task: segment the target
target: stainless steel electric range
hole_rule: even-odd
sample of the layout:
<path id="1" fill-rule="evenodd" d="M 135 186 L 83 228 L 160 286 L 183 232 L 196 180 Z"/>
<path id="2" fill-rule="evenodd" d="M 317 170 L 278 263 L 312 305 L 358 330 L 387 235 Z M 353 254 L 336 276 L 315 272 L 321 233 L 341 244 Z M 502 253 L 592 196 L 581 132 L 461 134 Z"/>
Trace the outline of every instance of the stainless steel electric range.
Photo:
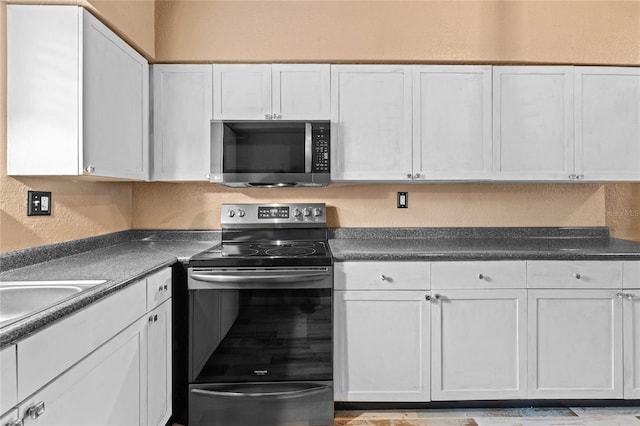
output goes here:
<path id="1" fill-rule="evenodd" d="M 330 425 L 333 421 L 332 316 L 332 293 L 333 281 L 332 258 L 327 244 L 326 209 L 324 204 L 239 204 L 222 206 L 222 244 L 193 257 L 189 262 L 188 279 L 189 305 L 189 425 L 254 426 Z"/>

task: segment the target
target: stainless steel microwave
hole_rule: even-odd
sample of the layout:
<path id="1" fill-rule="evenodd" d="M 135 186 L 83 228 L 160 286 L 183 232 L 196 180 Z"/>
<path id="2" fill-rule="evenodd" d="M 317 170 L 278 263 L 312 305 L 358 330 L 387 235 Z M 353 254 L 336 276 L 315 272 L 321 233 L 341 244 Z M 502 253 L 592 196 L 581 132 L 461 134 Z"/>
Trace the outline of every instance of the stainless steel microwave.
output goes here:
<path id="1" fill-rule="evenodd" d="M 330 121 L 271 121 L 212 121 L 212 156 L 216 164 L 212 164 L 214 174 L 211 182 L 221 182 L 228 186 L 247 186 L 266 187 L 289 186 L 327 186 L 330 180 Z"/>

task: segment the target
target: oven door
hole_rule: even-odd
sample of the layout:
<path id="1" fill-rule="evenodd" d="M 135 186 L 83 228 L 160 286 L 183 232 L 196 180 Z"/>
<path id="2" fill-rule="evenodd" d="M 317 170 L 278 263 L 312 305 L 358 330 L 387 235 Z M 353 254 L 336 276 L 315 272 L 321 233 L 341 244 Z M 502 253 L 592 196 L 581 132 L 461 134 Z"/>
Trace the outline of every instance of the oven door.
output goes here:
<path id="1" fill-rule="evenodd" d="M 189 315 L 190 383 L 230 383 L 332 381 L 332 267 L 242 268 L 197 268 L 189 268 Z"/>

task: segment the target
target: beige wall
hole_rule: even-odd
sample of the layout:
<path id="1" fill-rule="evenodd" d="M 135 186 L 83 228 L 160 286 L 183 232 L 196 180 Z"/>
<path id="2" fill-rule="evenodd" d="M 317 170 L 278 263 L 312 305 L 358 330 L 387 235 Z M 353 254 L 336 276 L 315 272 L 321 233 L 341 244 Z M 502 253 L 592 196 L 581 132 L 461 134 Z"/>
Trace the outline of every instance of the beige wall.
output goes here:
<path id="1" fill-rule="evenodd" d="M 521 0 L 499 1 L 258 1 L 44 0 L 22 0 L 18 2 L 83 4 L 94 11 L 149 58 L 163 62 L 284 61 L 392 62 L 571 63 L 640 65 L 640 1 Z M 133 228 L 217 228 L 219 224 L 219 204 L 225 202 L 325 201 L 330 207 L 330 226 L 582 226 L 609 225 L 617 235 L 640 241 L 640 220 L 634 212 L 640 210 L 640 184 L 586 185 L 341 185 L 318 189 L 241 190 L 206 184 L 128 183 L 103 183 L 67 178 L 13 178 L 6 176 L 6 13 L 4 0 L 0 6 L 0 89 L 0 252 L 19 249 Z M 32 189 L 53 191 L 53 216 L 44 218 L 26 217 L 26 191 Z M 409 191 L 410 209 L 396 210 L 395 199 L 398 190 Z"/>
<path id="2" fill-rule="evenodd" d="M 15 178 L 7 176 L 6 167 L 6 1 L 1 1 L 0 6 L 0 221 L 0 252 L 4 252 L 98 235 L 131 228 L 131 198 L 132 190 L 131 183 L 113 183 L 82 181 L 77 179 L 33 177 Z M 153 2 L 144 1 L 94 1 L 96 7 L 104 8 L 104 15 L 121 25 L 124 30 L 131 31 L 131 36 L 139 40 L 139 44 L 153 52 L 154 44 L 154 27 Z M 26 217 L 27 190 L 52 191 L 52 216 L 36 217 Z M 72 1 L 57 1 L 57 3 L 76 4 L 84 2 Z"/>
<path id="3" fill-rule="evenodd" d="M 205 229 L 220 228 L 220 203 L 291 202 L 326 202 L 329 208 L 328 221 L 330 227 L 356 227 L 361 226 L 384 227 L 457 226 L 605 226 L 604 209 L 605 193 L 602 185 L 485 185 L 481 184 L 385 185 L 334 185 L 324 188 L 311 188 L 238 189 L 209 184 L 135 183 L 133 187 L 133 227 L 137 229 L 174 228 Z M 409 209 L 396 209 L 397 191 L 407 191 L 409 195 Z"/>
<path id="4" fill-rule="evenodd" d="M 167 1 L 159 0 L 156 9 L 156 60 L 161 62 L 184 61 L 320 61 L 356 62 L 360 61 L 461 62 L 521 62 L 585 64 L 640 64 L 640 1 L 526 0 L 490 1 L 486 0 L 356 1 L 268 1 Z"/>

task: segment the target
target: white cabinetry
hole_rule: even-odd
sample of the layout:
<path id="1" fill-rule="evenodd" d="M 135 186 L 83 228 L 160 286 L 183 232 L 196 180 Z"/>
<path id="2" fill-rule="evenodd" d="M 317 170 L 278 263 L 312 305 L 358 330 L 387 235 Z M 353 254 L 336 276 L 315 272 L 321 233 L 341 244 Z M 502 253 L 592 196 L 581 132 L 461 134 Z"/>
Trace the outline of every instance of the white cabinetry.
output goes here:
<path id="1" fill-rule="evenodd" d="M 432 299 L 431 368 L 432 372 L 431 395 L 433 400 L 505 399 L 524 399 L 527 395 L 527 302 L 525 276 L 526 262 L 507 262 L 437 262 L 432 264 Z"/>
<path id="2" fill-rule="evenodd" d="M 343 290 L 335 290 L 334 359 L 335 399 L 339 401 L 429 401 L 429 321 L 428 282 L 429 264 L 418 262 L 346 262 L 335 264 L 336 287 Z M 368 276 L 363 277 L 358 273 L 370 269 Z M 421 273 L 423 279 L 414 282 L 413 278 Z M 371 285 L 370 290 L 365 289 L 368 281 Z M 378 270 L 385 271 L 379 275 Z"/>
<path id="3" fill-rule="evenodd" d="M 16 345 L 9 345 L 0 351 L 0 416 L 8 410 L 16 405 L 18 401 L 17 396 L 17 360 Z M 5 423 L 0 423 L 4 426 Z"/>
<path id="4" fill-rule="evenodd" d="M 640 68 L 602 67 L 575 67 L 575 75 L 576 173 L 586 180 L 640 180 Z"/>
<path id="5" fill-rule="evenodd" d="M 297 120 L 326 120 L 330 118 L 330 69 L 328 64 L 215 64 L 213 68 L 213 117 L 217 120 L 261 120 L 268 119 Z"/>
<path id="6" fill-rule="evenodd" d="M 529 352 L 529 398 L 623 398 L 623 309 L 622 294 L 624 271 L 624 263 L 620 261 L 529 261 L 527 265 L 528 302 Z"/>
<path id="7" fill-rule="evenodd" d="M 623 398 L 622 312 L 622 302 L 616 295 L 616 290 L 530 290 L 528 315 L 529 325 L 529 398 Z"/>
<path id="8" fill-rule="evenodd" d="M 17 377 L 17 405 L 12 401 L 25 425 L 36 424 L 59 425 L 166 425 L 172 413 L 171 376 L 171 269 L 167 268 L 129 286 L 18 342 Z M 10 358 L 10 350 L 16 348 L 10 347 L 2 351 L 2 362 Z M 2 388 L 3 394 L 6 386 L 3 364 Z M 3 411 L 12 406 L 4 406 L 6 396 L 2 395 Z"/>
<path id="9" fill-rule="evenodd" d="M 491 177 L 492 133 L 492 66 L 440 66 L 413 66 L 413 179 L 436 180 L 485 179 Z"/>
<path id="10" fill-rule="evenodd" d="M 77 6 L 8 5 L 7 10 L 8 93 L 7 97 L 8 131 L 7 162 L 9 175 L 79 175 L 86 173 L 96 176 L 144 180 L 148 178 L 148 125 L 149 105 L 148 64 L 145 59 L 87 11 Z"/>
<path id="11" fill-rule="evenodd" d="M 493 113 L 494 177 L 498 179 L 513 180 L 569 180 L 574 173 L 573 67 L 563 67 L 495 66 L 493 70 L 494 86 Z"/>
<path id="12" fill-rule="evenodd" d="M 141 318 L 103 346 L 92 353 L 45 387 L 29 397 L 18 407 L 23 416 L 25 426 L 41 424 L 66 426 L 103 425 L 147 425 L 140 408 L 146 405 L 144 388 L 146 373 L 143 367 L 146 348 L 144 333 L 147 318 Z M 29 413 L 38 411 L 40 406 L 43 412 L 34 419 Z"/>
<path id="13" fill-rule="evenodd" d="M 153 180 L 208 181 L 211 167 L 211 129 L 213 93 L 212 88 L 212 65 L 153 65 L 153 155 L 152 176 Z"/>
<path id="14" fill-rule="evenodd" d="M 640 262 L 636 261 L 628 261 L 624 263 L 624 280 L 622 296 L 623 300 L 624 362 L 624 395 L 625 399 L 640 399 Z"/>
<path id="15" fill-rule="evenodd" d="M 147 379 L 146 424 L 152 426 L 164 426 L 168 421 L 172 413 L 172 323 L 171 298 L 171 269 L 167 268 L 147 278 L 147 320 L 145 342 L 147 346 L 146 357 Z"/>
<path id="16" fill-rule="evenodd" d="M 340 65 L 331 67 L 332 137 L 332 181 L 398 181 L 412 179 L 412 115 L 411 66 L 371 65 Z"/>

